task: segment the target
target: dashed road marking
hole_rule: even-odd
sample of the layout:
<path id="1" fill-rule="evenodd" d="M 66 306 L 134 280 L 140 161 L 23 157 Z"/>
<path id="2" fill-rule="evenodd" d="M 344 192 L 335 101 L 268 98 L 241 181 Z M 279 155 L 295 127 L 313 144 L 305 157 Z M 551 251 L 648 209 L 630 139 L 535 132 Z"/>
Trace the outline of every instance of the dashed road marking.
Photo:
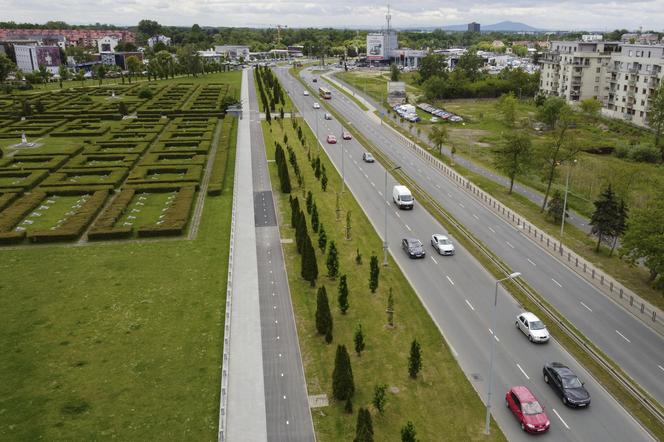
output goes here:
<path id="1" fill-rule="evenodd" d="M 567 424 L 558 413 L 555 409 L 552 409 L 552 410 L 556 415 L 565 427 L 569 430 L 570 428 Z"/>
<path id="2" fill-rule="evenodd" d="M 453 281 L 450 277 L 446 275 L 447 280 L 453 285 L 455 285 Z"/>
<path id="3" fill-rule="evenodd" d="M 562 285 L 554 279 L 552 277 L 551 279 L 552 281 L 561 288 L 562 288 Z"/>
<path id="4" fill-rule="evenodd" d="M 516 365 L 526 378 L 527 379 L 529 380 L 530 378 L 518 363 Z"/>
<path id="5" fill-rule="evenodd" d="M 492 233 L 496 233 L 494 229 L 492 227 L 488 227 L 488 228 Z"/>
<path id="6" fill-rule="evenodd" d="M 465 206 L 461 203 L 459 203 L 459 206 L 463 208 L 465 208 Z"/>
<path id="7" fill-rule="evenodd" d="M 627 337 L 617 330 L 615 330 L 617 334 L 618 334 L 625 340 L 629 343 L 631 343 L 631 342 Z"/>
<path id="8" fill-rule="evenodd" d="M 479 217 L 475 214 L 473 214 L 473 217 L 478 220 L 479 220 Z"/>
<path id="9" fill-rule="evenodd" d="M 375 187 L 375 183 L 373 182 L 371 182 L 371 184 L 374 188 Z"/>
<path id="10" fill-rule="evenodd" d="M 658 368 L 662 370 L 663 371 L 664 371 L 664 367 L 662 365 L 658 365 Z"/>
<path id="11" fill-rule="evenodd" d="M 472 304 L 466 299 L 465 301 L 467 305 L 468 305 L 470 309 L 474 311 L 475 310 Z"/>
<path id="12" fill-rule="evenodd" d="M 395 211 L 395 215 L 399 218 L 400 218 L 400 214 L 399 213 Z"/>
<path id="13" fill-rule="evenodd" d="M 381 191 L 378 191 L 379 194 L 382 198 L 383 194 Z"/>
<path id="14" fill-rule="evenodd" d="M 438 263 L 434 257 L 432 255 L 431 258 L 435 264 L 439 264 Z"/>
<path id="15" fill-rule="evenodd" d="M 592 309 L 585 304 L 584 302 L 580 301 L 580 304 L 584 307 L 589 311 L 592 312 Z"/>
<path id="16" fill-rule="evenodd" d="M 412 230 L 406 223 L 405 226 L 409 231 L 413 231 Z"/>
<path id="17" fill-rule="evenodd" d="M 491 329 L 489 327 L 488 331 L 489 329 L 490 334 L 492 334 L 498 343 L 499 342 L 500 342 L 499 338 L 495 335 Z"/>
<path id="18" fill-rule="evenodd" d="M 514 249 L 514 247 L 510 242 L 506 241 L 506 243 L 509 247 Z"/>
<path id="19" fill-rule="evenodd" d="M 536 263 L 531 260 L 527 258 L 527 260 L 531 265 L 536 266 Z"/>

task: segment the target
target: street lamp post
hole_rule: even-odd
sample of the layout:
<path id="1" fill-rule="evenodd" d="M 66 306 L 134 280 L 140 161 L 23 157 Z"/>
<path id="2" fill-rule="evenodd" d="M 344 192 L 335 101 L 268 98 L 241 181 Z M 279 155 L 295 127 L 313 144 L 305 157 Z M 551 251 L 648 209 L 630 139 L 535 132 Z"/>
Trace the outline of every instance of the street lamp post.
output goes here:
<path id="1" fill-rule="evenodd" d="M 345 190 L 345 177 L 344 158 L 344 145 L 343 141 L 344 139 L 343 137 L 344 133 L 343 126 L 342 126 L 340 139 L 341 151 L 341 159 L 342 179 L 341 192 L 342 194 Z"/>
<path id="2" fill-rule="evenodd" d="M 319 142 L 318 123 L 318 118 L 319 120 L 318 113 L 318 108 L 316 108 L 315 111 L 316 129 L 316 138 L 317 152 L 319 152 Z"/>
<path id="3" fill-rule="evenodd" d="M 514 272 L 507 277 L 496 281 L 495 283 L 494 302 L 491 315 L 492 315 L 492 326 L 490 339 L 491 343 L 491 351 L 489 373 L 489 381 L 488 385 L 486 409 L 485 430 L 486 435 L 490 435 L 490 426 L 491 404 L 493 381 L 493 370 L 495 355 L 495 346 L 496 326 L 496 320 L 497 301 L 498 287 L 501 282 L 514 279 L 522 275 L 520 272 Z"/>
<path id="4" fill-rule="evenodd" d="M 397 166 L 389 170 L 385 168 L 384 193 L 385 201 L 384 224 L 384 243 L 383 241 L 384 257 L 383 266 L 388 266 L 388 250 L 387 227 L 387 209 L 389 205 L 388 199 L 387 194 L 388 196 L 387 189 L 387 182 L 388 172 L 392 172 L 401 169 L 401 166 Z"/>
<path id="5" fill-rule="evenodd" d="M 565 218 L 566 212 L 566 208 L 568 193 L 569 183 L 571 168 L 577 161 L 575 158 L 568 166 L 567 174 L 566 179 L 566 184 L 564 198 L 564 202 L 563 206 L 561 226 L 560 235 L 560 240 L 562 241 L 564 230 Z"/>

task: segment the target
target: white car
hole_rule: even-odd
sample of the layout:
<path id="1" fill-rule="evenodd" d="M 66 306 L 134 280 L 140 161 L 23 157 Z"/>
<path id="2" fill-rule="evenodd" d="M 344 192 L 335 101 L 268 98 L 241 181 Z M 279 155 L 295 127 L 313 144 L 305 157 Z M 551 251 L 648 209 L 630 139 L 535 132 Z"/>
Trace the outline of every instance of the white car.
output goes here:
<path id="1" fill-rule="evenodd" d="M 430 122 L 435 123 L 439 121 L 439 118 L 434 116 L 435 117 L 431 117 L 430 120 Z"/>
<path id="2" fill-rule="evenodd" d="M 303 93 L 304 96 L 308 96 L 310 95 L 308 91 L 306 89 Z"/>
<path id="3" fill-rule="evenodd" d="M 320 104 L 316 102 L 313 104 L 313 108 L 316 109 L 320 109 Z"/>
<path id="4" fill-rule="evenodd" d="M 441 234 L 434 234 L 431 238 L 431 244 L 434 249 L 441 255 L 450 255 L 448 256 L 454 255 L 455 251 L 454 245 L 452 243 L 447 237 Z"/>
<path id="5" fill-rule="evenodd" d="M 526 335 L 531 342 L 548 342 L 550 335 L 545 325 L 537 316 L 530 312 L 523 312 L 517 316 L 515 326 Z"/>

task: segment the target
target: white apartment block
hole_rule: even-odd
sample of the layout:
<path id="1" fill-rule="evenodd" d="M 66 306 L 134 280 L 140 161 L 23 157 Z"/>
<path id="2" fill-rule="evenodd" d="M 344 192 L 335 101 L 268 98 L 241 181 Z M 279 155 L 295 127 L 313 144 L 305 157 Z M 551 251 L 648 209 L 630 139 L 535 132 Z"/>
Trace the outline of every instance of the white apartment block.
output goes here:
<path id="1" fill-rule="evenodd" d="M 540 91 L 546 95 L 563 97 L 569 102 L 576 102 L 590 98 L 596 98 L 603 104 L 602 113 L 607 116 L 624 119 L 640 126 L 647 126 L 647 112 L 649 100 L 664 75 L 664 45 L 629 44 L 613 42 L 586 42 L 552 41 L 550 52 L 544 54 L 540 60 L 541 68 Z"/>
<path id="2" fill-rule="evenodd" d="M 664 76 L 664 45 L 623 44 L 620 52 L 616 53 L 611 59 L 611 63 L 607 67 L 607 81 L 609 85 L 608 98 L 604 105 L 603 113 L 611 117 L 622 118 L 640 126 L 647 126 L 647 115 L 650 98 L 658 87 Z"/>

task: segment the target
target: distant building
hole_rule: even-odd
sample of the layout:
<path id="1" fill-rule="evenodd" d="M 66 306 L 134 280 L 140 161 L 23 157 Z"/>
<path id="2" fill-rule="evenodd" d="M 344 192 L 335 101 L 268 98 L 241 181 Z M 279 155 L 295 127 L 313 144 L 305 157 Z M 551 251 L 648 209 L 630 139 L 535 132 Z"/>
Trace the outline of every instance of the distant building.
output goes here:
<path id="1" fill-rule="evenodd" d="M 135 34 L 127 30 L 106 30 L 84 29 L 0 29 L 0 30 L 0 40 L 15 38 L 30 39 L 40 39 L 46 44 L 51 45 L 47 38 L 64 37 L 63 44 L 84 46 L 97 47 L 97 41 L 102 38 L 109 35 L 115 36 L 118 40 L 135 43 Z"/>
<path id="2" fill-rule="evenodd" d="M 240 45 L 219 45 L 214 47 L 215 52 L 219 53 L 225 57 L 230 60 L 237 60 L 242 56 L 244 60 L 249 60 L 250 52 L 248 46 Z"/>
<path id="3" fill-rule="evenodd" d="M 657 34 L 647 33 L 627 33 L 622 35 L 620 41 L 623 43 L 649 44 L 656 44 L 659 42 L 659 38 Z"/>
<path id="4" fill-rule="evenodd" d="M 426 55 L 426 51 L 398 47 L 397 32 L 391 29 L 390 25 L 391 17 L 388 6 L 388 13 L 386 14 L 387 30 L 376 33 L 369 33 L 366 38 L 367 58 L 368 62 L 375 62 L 378 64 L 385 64 L 394 63 L 403 67 L 415 68 L 419 65 L 419 61 Z"/>
<path id="5" fill-rule="evenodd" d="M 120 40 L 115 36 L 108 35 L 110 36 L 105 36 L 97 40 L 98 50 L 100 53 L 105 52 L 114 52 L 116 47 Z"/>
<path id="6" fill-rule="evenodd" d="M 127 70 L 127 58 L 131 56 L 136 56 L 139 60 L 143 60 L 143 52 L 118 52 L 106 53 L 102 52 L 104 53 L 100 53 L 100 60 L 102 64 L 110 66 L 119 66 L 123 70 Z"/>
<path id="7" fill-rule="evenodd" d="M 603 39 L 603 35 L 601 34 L 584 34 L 581 36 L 581 40 L 585 42 L 600 41 L 604 40 Z"/>
<path id="8" fill-rule="evenodd" d="M 61 63 L 60 54 L 60 48 L 56 46 L 30 45 L 14 45 L 17 67 L 24 72 L 34 72 L 39 70 L 40 66 L 45 66 L 47 70 L 53 74 L 57 74 Z"/>
<path id="9" fill-rule="evenodd" d="M 478 23 L 474 22 L 467 24 L 467 31 L 470 32 L 481 32 L 481 25 Z"/>
<path id="10" fill-rule="evenodd" d="M 292 46 L 288 46 L 287 49 L 290 57 L 303 57 L 304 46 L 298 45 L 294 45 Z"/>
<path id="11" fill-rule="evenodd" d="M 217 63 L 222 61 L 223 55 L 211 49 L 210 50 L 198 51 L 197 52 L 198 56 L 206 63 L 215 62 Z"/>
<path id="12" fill-rule="evenodd" d="M 157 43 L 162 43 L 167 46 L 170 46 L 172 42 L 172 38 L 162 35 L 159 35 L 148 38 L 147 43 L 150 48 L 154 47 Z"/>

